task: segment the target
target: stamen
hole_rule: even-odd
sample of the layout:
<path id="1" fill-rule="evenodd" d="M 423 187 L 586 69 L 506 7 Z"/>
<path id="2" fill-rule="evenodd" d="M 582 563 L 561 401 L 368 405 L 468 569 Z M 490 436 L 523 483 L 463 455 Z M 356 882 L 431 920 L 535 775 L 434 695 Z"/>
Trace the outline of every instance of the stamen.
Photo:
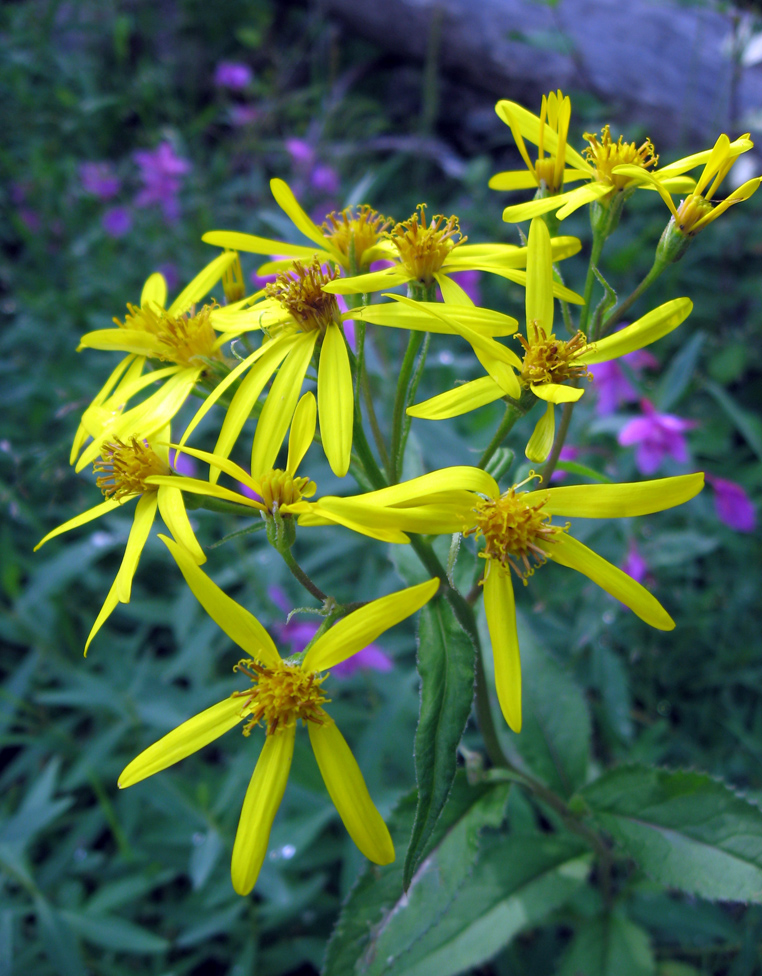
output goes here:
<path id="1" fill-rule="evenodd" d="M 596 169 L 596 178 L 600 181 L 607 182 L 622 190 L 630 181 L 629 177 L 612 174 L 612 169 L 618 165 L 631 164 L 647 169 L 657 166 L 659 156 L 655 154 L 653 142 L 647 138 L 639 148 L 635 143 L 625 143 L 621 135 L 616 143 L 611 140 L 610 128 L 608 124 L 602 128 L 600 143 L 595 133 L 585 133 L 584 138 L 590 143 L 590 147 L 583 152 L 588 161 Z"/>
<path id="2" fill-rule="evenodd" d="M 425 204 L 419 204 L 416 212 L 407 220 L 396 224 L 386 235 L 398 249 L 401 261 L 406 270 L 420 282 L 430 285 L 436 272 L 438 272 L 454 248 L 468 239 L 461 234 L 458 218 L 454 216 L 446 218 L 442 215 L 435 215 L 429 225 L 426 225 Z"/>
<path id="3" fill-rule="evenodd" d="M 315 257 L 308 268 L 296 259 L 287 272 L 278 272 L 275 282 L 268 284 L 265 289 L 267 297 L 274 299 L 290 312 L 303 331 L 319 330 L 323 333 L 332 322 L 340 323 L 340 312 L 336 297 L 323 291 L 322 286 L 335 279 L 339 273 L 335 270 L 323 270 L 319 258 Z"/>
<path id="4" fill-rule="evenodd" d="M 204 305 L 198 312 L 173 317 L 166 311 L 150 305 L 139 307 L 127 304 L 128 313 L 123 324 L 116 318 L 115 323 L 123 328 L 140 330 L 148 332 L 157 338 L 159 346 L 156 356 L 159 360 L 173 362 L 183 366 L 198 366 L 198 359 L 220 358 L 220 354 L 215 348 L 216 335 L 210 321 L 210 314 L 218 306 L 213 302 L 209 305 Z"/>
<path id="5" fill-rule="evenodd" d="M 585 365 L 574 361 L 589 347 L 585 335 L 580 331 L 567 341 L 557 339 L 555 334 L 548 335 L 538 322 L 534 321 L 527 324 L 533 333 L 528 341 L 520 334 L 515 335 L 525 350 L 520 380 L 526 388 L 533 384 L 552 383 L 562 383 L 571 379 L 586 377 L 592 379 Z"/>
<path id="6" fill-rule="evenodd" d="M 316 492 L 316 485 L 307 477 L 294 477 L 287 472 L 280 469 L 274 469 L 258 479 L 261 489 L 261 497 L 269 512 L 273 513 L 277 511 L 285 504 L 291 504 L 299 501 L 304 497 L 311 497 Z"/>
<path id="7" fill-rule="evenodd" d="M 320 676 L 317 672 L 305 672 L 300 667 L 281 662 L 276 668 L 268 668 L 251 659 L 243 659 L 232 669 L 246 675 L 252 681 L 252 687 L 243 691 L 233 692 L 232 697 L 245 699 L 241 710 L 250 716 L 243 729 L 243 734 L 248 737 L 254 727 L 261 723 L 265 725 L 268 734 L 275 734 L 295 725 L 298 719 L 323 724 L 327 718 L 322 705 L 330 701 L 322 693 L 321 685 L 327 675 Z"/>
<path id="8" fill-rule="evenodd" d="M 325 235 L 342 254 L 349 258 L 351 245 L 353 239 L 356 259 L 359 264 L 364 252 L 376 244 L 384 233 L 393 223 L 391 219 L 383 216 L 366 204 L 362 204 L 359 208 L 349 207 L 339 213 L 333 212 L 327 215 L 326 220 L 322 225 Z"/>
<path id="9" fill-rule="evenodd" d="M 169 466 L 160 458 L 146 442 L 133 437 L 129 443 L 125 443 L 118 439 L 104 445 L 101 460 L 93 462 L 93 470 L 101 475 L 96 480 L 97 487 L 101 489 L 105 497 L 119 499 L 126 496 L 157 490 L 156 486 L 145 484 L 145 479 L 152 475 L 170 475 Z"/>

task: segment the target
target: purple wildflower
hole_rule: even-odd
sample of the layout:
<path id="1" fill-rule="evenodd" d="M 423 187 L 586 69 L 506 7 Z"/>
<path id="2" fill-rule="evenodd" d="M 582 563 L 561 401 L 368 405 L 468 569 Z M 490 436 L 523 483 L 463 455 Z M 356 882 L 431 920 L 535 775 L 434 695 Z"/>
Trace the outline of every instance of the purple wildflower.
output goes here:
<path id="1" fill-rule="evenodd" d="M 183 452 L 178 452 L 174 449 L 169 451 L 169 458 L 170 464 L 177 473 L 189 477 L 195 477 L 197 473 L 197 465 L 195 459 L 191 456 Z"/>
<path id="2" fill-rule="evenodd" d="M 104 230 L 108 235 L 114 238 L 120 238 L 128 234 L 132 226 L 132 217 L 130 211 L 124 207 L 117 206 L 108 209 L 104 212 L 101 219 L 101 223 Z"/>
<path id="3" fill-rule="evenodd" d="M 649 401 L 641 400 L 641 407 L 644 415 L 630 420 L 619 433 L 618 441 L 621 446 L 637 445 L 635 457 L 637 468 L 644 474 L 653 474 L 667 455 L 680 463 L 685 463 L 689 460 L 684 432 L 696 426 L 696 422 L 668 414 L 659 413 Z"/>
<path id="4" fill-rule="evenodd" d="M 220 62 L 216 68 L 214 76 L 214 83 L 219 87 L 227 88 L 233 91 L 240 91 L 248 87 L 253 79 L 253 75 L 251 70 L 246 64 L 235 62 Z"/>
<path id="5" fill-rule="evenodd" d="M 638 395 L 617 360 L 611 360 L 596 365 L 593 369 L 594 386 L 598 396 L 596 407 L 598 413 L 604 415 L 612 413 L 623 403 L 638 401 Z M 644 368 L 655 368 L 659 363 L 652 354 L 645 350 L 635 350 L 622 358 L 635 373 L 639 372 Z"/>
<path id="6" fill-rule="evenodd" d="M 285 140 L 285 147 L 290 156 L 294 166 L 301 169 L 310 169 L 313 165 L 315 161 L 315 152 L 312 146 L 304 140 L 295 138 Z"/>
<path id="7" fill-rule="evenodd" d="M 102 201 L 106 201 L 118 195 L 121 189 L 121 181 L 116 174 L 111 163 L 105 162 L 85 162 L 80 165 L 79 172 L 81 186 L 85 192 L 97 197 Z"/>
<path id="8" fill-rule="evenodd" d="M 747 533 L 753 532 L 756 524 L 756 517 L 754 505 L 742 487 L 737 483 L 711 475 L 706 473 L 706 480 L 713 488 L 716 514 L 721 521 L 737 531 Z"/>
<path id="9" fill-rule="evenodd" d="M 323 193 L 330 195 L 337 193 L 339 186 L 339 177 L 335 169 L 329 165 L 323 164 L 317 164 L 312 170 L 310 174 L 309 181 L 313 188 Z"/>
<path id="10" fill-rule="evenodd" d="M 622 569 L 626 573 L 638 583 L 642 583 L 647 575 L 648 569 L 647 563 L 637 547 L 634 541 L 630 540 L 628 547 L 628 551 Z"/>
<path id="11" fill-rule="evenodd" d="M 564 445 L 560 451 L 559 460 L 564 461 L 572 461 L 576 460 L 580 453 L 579 449 L 571 445 Z M 561 469 L 557 469 L 553 471 L 550 480 L 551 482 L 564 480 L 567 476 L 567 472 Z"/>
<path id="12" fill-rule="evenodd" d="M 142 207 L 160 206 L 167 221 L 175 221 L 179 216 L 179 203 L 176 197 L 181 187 L 181 177 L 190 170 L 190 163 L 176 155 L 169 141 L 164 141 L 155 150 L 134 152 L 133 157 L 140 170 L 140 177 L 144 185 L 135 200 L 135 206 Z"/>
<path id="13" fill-rule="evenodd" d="M 253 124 L 262 116 L 262 110 L 252 105 L 244 104 L 235 104 L 230 107 L 229 114 L 229 118 L 232 125 L 237 127 L 241 127 Z"/>

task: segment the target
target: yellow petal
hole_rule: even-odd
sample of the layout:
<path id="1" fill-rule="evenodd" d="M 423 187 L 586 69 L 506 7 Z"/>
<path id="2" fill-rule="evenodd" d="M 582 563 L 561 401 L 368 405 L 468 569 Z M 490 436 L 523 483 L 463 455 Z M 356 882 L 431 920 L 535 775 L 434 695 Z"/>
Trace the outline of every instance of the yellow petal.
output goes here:
<path id="1" fill-rule="evenodd" d="M 357 500 L 361 500 L 369 506 L 386 507 L 394 505 L 410 505 L 420 501 L 426 501 L 432 494 L 453 491 L 471 491 L 495 498 L 499 497 L 500 491 L 494 479 L 482 469 L 470 466 L 450 466 L 405 482 L 359 496 Z"/>
<path id="2" fill-rule="evenodd" d="M 511 335 L 516 332 L 519 323 L 513 317 L 485 308 L 461 305 L 455 307 L 440 303 L 402 301 L 403 296 L 390 295 L 392 302 L 380 303 L 351 310 L 351 318 L 381 325 L 442 334 L 452 334 L 454 330 L 451 323 L 456 321 L 491 337 Z"/>
<path id="3" fill-rule="evenodd" d="M 230 454 L 244 425 L 249 418 L 256 402 L 265 386 L 285 357 L 291 353 L 297 343 L 297 335 L 274 339 L 263 347 L 263 354 L 257 363 L 253 365 L 248 375 L 243 379 L 226 412 L 214 450 L 215 455 L 225 458 Z M 217 481 L 222 466 L 214 466 L 210 471 L 209 479 L 213 483 Z"/>
<path id="4" fill-rule="evenodd" d="M 476 357 L 494 382 L 498 385 L 503 393 L 515 399 L 519 398 L 521 394 L 521 388 L 518 378 L 511 367 L 503 361 L 484 353 L 481 348 L 473 346 Z"/>
<path id="5" fill-rule="evenodd" d="M 234 889 L 239 895 L 247 895 L 255 884 L 267 851 L 271 828 L 285 790 L 293 754 L 296 727 L 291 727 L 267 737 L 247 790 L 234 843 L 231 865 L 231 876 Z"/>
<path id="6" fill-rule="evenodd" d="M 108 351 L 121 351 L 143 356 L 156 357 L 160 349 L 156 337 L 152 334 L 139 329 L 115 328 L 94 331 L 81 336 L 78 349 L 90 348 Z"/>
<path id="7" fill-rule="evenodd" d="M 520 170 L 518 171 L 502 171 L 494 175 L 489 179 L 488 184 L 490 189 L 501 191 L 507 191 L 517 189 L 534 189 L 538 186 L 534 173 L 529 170 Z"/>
<path id="8" fill-rule="evenodd" d="M 132 500 L 135 496 L 132 496 L 128 499 L 122 499 L 121 501 L 111 498 L 88 510 L 62 524 L 44 536 L 42 540 L 34 547 L 34 551 L 36 551 L 49 540 L 57 536 L 89 522 L 118 508 L 126 501 Z"/>
<path id="9" fill-rule="evenodd" d="M 317 331 L 299 334 L 292 348 L 281 366 L 269 392 L 258 422 L 252 447 L 251 468 L 253 477 L 257 478 L 272 469 L 292 419 L 306 373 L 310 363 L 318 335 Z"/>
<path id="10" fill-rule="evenodd" d="M 501 100 L 495 105 L 495 110 L 499 117 L 510 126 L 518 128 L 522 136 L 534 144 L 539 146 L 540 129 L 541 123 L 539 118 L 517 103 L 507 100 Z M 580 154 L 567 143 L 564 150 L 564 158 L 567 164 L 588 174 L 593 175 L 592 168 Z M 543 132 L 543 146 L 551 156 L 558 152 L 558 136 L 551 126 L 546 123 Z"/>
<path id="11" fill-rule="evenodd" d="M 160 514 L 165 524 L 177 542 L 186 548 L 198 564 L 202 564 L 206 561 L 206 557 L 197 540 L 189 521 L 181 492 L 178 487 L 160 486 L 157 495 Z"/>
<path id="12" fill-rule="evenodd" d="M 552 545 L 543 546 L 549 557 L 560 564 L 579 571 L 631 609 L 634 613 L 651 626 L 661 630 L 672 630 L 675 626 L 674 621 L 652 594 L 628 575 L 567 534 L 558 533 Z"/>
<path id="13" fill-rule="evenodd" d="M 148 478 L 147 483 L 154 486 L 164 486 L 175 488 L 179 485 L 181 491 L 187 491 L 194 494 L 217 498 L 254 509 L 258 512 L 264 511 L 265 505 L 245 495 L 206 481 L 185 477 L 179 477 L 174 475 L 166 476 L 159 475 Z M 260 486 L 247 477 L 247 486 L 258 492 Z"/>
<path id="14" fill-rule="evenodd" d="M 332 245 L 330 241 L 299 204 L 289 186 L 281 179 L 275 178 L 270 180 L 270 188 L 277 203 L 292 221 L 297 228 L 308 238 L 333 255 L 332 260 L 344 265 L 346 261 L 342 254 Z"/>
<path id="15" fill-rule="evenodd" d="M 526 298 L 526 312 L 527 328 L 535 324 L 543 327 L 548 334 L 552 333 L 553 313 L 553 273 L 550 237 L 546 222 L 540 218 L 532 219 L 529 233 L 528 248 Z"/>
<path id="16" fill-rule="evenodd" d="M 248 487 L 259 492 L 259 483 L 253 480 L 248 472 L 231 460 L 212 453 L 183 446 L 182 449 L 178 448 L 178 453 L 184 453 L 220 469 L 231 476 L 235 480 L 242 482 Z M 192 485 L 194 490 L 200 485 L 207 484 L 181 475 L 181 480 L 176 482 L 182 490 L 192 490 L 187 486 Z M 148 484 L 175 484 L 162 476 L 152 476 L 146 479 Z"/>
<path id="17" fill-rule="evenodd" d="M 353 518 L 345 515 L 343 512 L 323 509 L 320 503 L 302 502 L 287 506 L 289 511 L 298 515 L 298 524 L 306 526 L 329 525 L 333 524 L 341 526 L 365 536 L 390 543 L 402 544 L 410 542 L 409 537 L 400 530 L 394 527 L 390 528 L 385 525 L 377 526 L 372 518 L 366 518 L 362 512 L 358 516 L 364 521 L 357 521 L 358 515 Z"/>
<path id="18" fill-rule="evenodd" d="M 186 312 L 192 306 L 208 293 L 211 288 L 220 280 L 223 274 L 234 262 L 237 256 L 234 251 L 228 251 L 218 256 L 199 272 L 171 304 L 168 313 L 172 316 L 176 316 Z"/>
<path id="19" fill-rule="evenodd" d="M 287 506 L 288 511 L 304 511 L 324 518 L 371 537 L 394 542 L 405 542 L 409 541 L 403 533 L 412 532 L 423 534 L 449 534 L 462 531 L 467 524 L 475 502 L 474 496 L 469 491 L 430 496 L 426 500 L 410 506 L 382 508 L 364 504 L 362 497 L 346 499 L 328 496 L 311 506 L 309 510 L 291 505 Z M 300 524 L 324 524 L 308 517 L 300 520 Z"/>
<path id="20" fill-rule="evenodd" d="M 249 253 L 262 254 L 275 254 L 294 259 L 309 261 L 315 254 L 325 250 L 324 239 L 318 248 L 301 245 L 297 245 L 277 240 L 268 239 L 245 233 L 232 231 L 211 231 L 203 235 L 202 241 L 212 245 Z M 328 254 L 326 250 L 325 254 L 327 259 Z"/>
<path id="21" fill-rule="evenodd" d="M 145 492 L 139 499 L 135 509 L 133 522 L 128 538 L 122 562 L 115 580 L 117 595 L 120 602 L 125 603 L 129 602 L 131 593 L 131 585 L 143 549 L 146 543 L 155 517 L 157 506 L 157 495 L 155 491 Z"/>
<path id="22" fill-rule="evenodd" d="M 555 429 L 554 406 L 553 402 L 548 402 L 546 409 L 537 422 L 533 432 L 526 446 L 525 453 L 528 459 L 535 462 L 545 462 L 551 450 L 554 441 Z"/>
<path id="23" fill-rule="evenodd" d="M 432 579 L 421 584 L 395 592 L 372 602 L 343 618 L 317 640 L 307 652 L 302 664 L 304 671 L 318 671 L 327 670 L 366 647 L 382 633 L 414 613 L 433 597 L 439 586 L 439 579 Z"/>
<path id="24" fill-rule="evenodd" d="M 587 348 L 578 361 L 590 365 L 608 361 L 622 356 L 651 344 L 672 331 L 685 320 L 692 311 L 693 303 L 688 297 L 673 299 L 651 311 L 627 327 L 600 340 Z"/>
<path id="25" fill-rule="evenodd" d="M 364 293 L 371 293 L 395 287 L 412 279 L 412 276 L 401 267 L 398 266 L 351 277 L 334 279 L 321 287 L 326 293 L 347 295 Z"/>
<path id="26" fill-rule="evenodd" d="M 551 403 L 577 402 L 584 393 L 584 389 L 552 383 L 543 383 L 541 384 L 531 384 L 531 390 L 538 398 Z"/>
<path id="27" fill-rule="evenodd" d="M 605 183 L 594 182 L 578 188 L 569 194 L 563 207 L 558 211 L 557 215 L 560 220 L 564 219 L 578 209 L 585 205 L 602 199 L 614 192 L 614 187 Z"/>
<path id="28" fill-rule="evenodd" d="M 347 830 L 355 844 L 368 859 L 377 864 L 391 864 L 395 858 L 394 847 L 388 830 L 381 816 L 373 803 L 359 767 L 347 743 L 333 720 L 328 718 L 323 724 L 308 723 L 309 736 L 319 768 L 329 794 Z"/>
<path id="29" fill-rule="evenodd" d="M 354 400 L 352 374 L 345 339 L 338 325 L 331 323 L 326 330 L 320 354 L 318 373 L 318 407 L 323 448 L 332 471 L 338 477 L 345 477 L 349 468 L 352 447 Z"/>
<path id="30" fill-rule="evenodd" d="M 496 691 L 503 715 L 510 728 L 517 733 L 522 729 L 522 697 L 520 655 L 516 624 L 515 601 L 510 573 L 499 565 L 490 561 L 483 587 L 485 610 L 492 648 L 494 663 Z"/>
<path id="31" fill-rule="evenodd" d="M 207 745 L 228 731 L 242 720 L 245 698 L 228 698 L 203 711 L 179 726 L 145 750 L 125 768 L 119 778 L 118 784 L 120 788 L 126 788 L 170 766 Z"/>
<path id="32" fill-rule="evenodd" d="M 511 205 L 504 208 L 502 216 L 505 222 L 522 222 L 559 209 L 570 199 L 574 200 L 574 195 L 579 190 L 575 190 L 564 193 L 518 204 Z"/>
<path id="33" fill-rule="evenodd" d="M 503 396 L 503 391 L 500 385 L 493 380 L 490 375 L 458 386 L 451 390 L 410 407 L 406 410 L 408 415 L 419 418 L 437 420 L 458 416 L 497 400 Z"/>
<path id="34" fill-rule="evenodd" d="M 440 288 L 444 302 L 452 305 L 461 306 L 473 306 L 474 302 L 461 286 L 451 278 L 445 274 L 438 272 L 433 275 Z"/>
<path id="35" fill-rule="evenodd" d="M 146 281 L 143 288 L 140 300 L 140 305 L 145 306 L 150 303 L 158 306 L 162 309 L 166 308 L 167 292 L 167 284 L 163 275 L 158 272 L 154 272 Z"/>
<path id="36" fill-rule="evenodd" d="M 622 164 L 613 168 L 612 172 L 616 175 L 626 176 L 636 183 L 648 185 L 657 191 L 671 212 L 674 217 L 677 212 L 671 197 L 662 184 L 661 178 L 661 170 L 658 177 L 649 171 L 633 164 Z"/>
<path id="37" fill-rule="evenodd" d="M 554 279 L 552 287 L 553 297 L 575 304 L 584 304 L 584 298 Z M 505 278 L 525 287 L 527 282 L 527 275 L 525 271 L 519 270 L 514 270 L 492 267 L 489 271 L 499 276 Z"/>
<path id="38" fill-rule="evenodd" d="M 306 392 L 299 401 L 293 417 L 289 439 L 288 456 L 286 468 L 287 472 L 293 476 L 298 469 L 300 463 L 310 446 L 314 438 L 316 426 L 317 407 L 314 395 L 310 392 Z"/>
<path id="39" fill-rule="evenodd" d="M 89 633 L 84 650 L 84 655 L 87 656 L 90 644 L 105 622 L 111 614 L 117 605 L 119 601 L 116 590 L 116 579 L 109 591 L 102 607 Z"/>
<path id="40" fill-rule="evenodd" d="M 551 488 L 546 491 L 545 509 L 549 514 L 570 517 L 605 518 L 621 518 L 643 515 L 665 510 L 687 502 L 701 491 L 704 485 L 704 472 L 690 474 L 636 483 L 601 485 L 580 485 Z"/>
<path id="41" fill-rule="evenodd" d="M 724 200 L 719 203 L 708 213 L 703 216 L 694 226 L 694 230 L 702 228 L 716 219 L 724 213 L 730 206 L 748 199 L 755 193 L 759 186 L 762 179 L 758 177 L 748 181 L 734 191 Z"/>
<path id="42" fill-rule="evenodd" d="M 234 642 L 253 658 L 270 667 L 277 667 L 280 663 L 280 657 L 274 643 L 263 627 L 253 615 L 221 590 L 196 564 L 188 552 L 174 541 L 160 534 L 159 538 L 167 545 L 191 590 L 209 615 Z"/>

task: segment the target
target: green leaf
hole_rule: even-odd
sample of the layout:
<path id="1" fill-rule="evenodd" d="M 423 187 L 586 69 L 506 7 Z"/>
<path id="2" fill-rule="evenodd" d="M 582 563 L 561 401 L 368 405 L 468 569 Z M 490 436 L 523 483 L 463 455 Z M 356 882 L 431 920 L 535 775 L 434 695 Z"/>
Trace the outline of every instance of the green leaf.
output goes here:
<path id="1" fill-rule="evenodd" d="M 666 412 L 679 401 L 689 384 L 695 372 L 697 362 L 705 339 L 704 331 L 697 331 L 685 344 L 674 358 L 660 380 L 654 395 L 654 403 L 660 411 Z"/>
<path id="2" fill-rule="evenodd" d="M 168 940 L 155 935 L 146 929 L 122 918 L 111 915 L 91 915 L 79 912 L 63 911 L 59 915 L 87 942 L 115 951 L 152 954 L 167 950 L 170 944 Z"/>
<path id="3" fill-rule="evenodd" d="M 567 672 L 542 648 L 522 614 L 517 612 L 517 621 L 522 657 L 523 728 L 521 734 L 510 737 L 512 744 L 520 754 L 531 771 L 555 791 L 567 797 L 586 781 L 590 751 L 591 729 L 588 707 L 582 692 Z"/>
<path id="4" fill-rule="evenodd" d="M 648 566 L 654 568 L 682 564 L 706 555 L 716 549 L 719 544 L 719 538 L 698 531 L 687 530 L 683 531 L 665 532 L 659 534 L 651 541 L 642 545 L 642 554 Z"/>
<path id="5" fill-rule="evenodd" d="M 594 275 L 604 290 L 604 295 L 596 307 L 590 320 L 597 325 L 605 318 L 607 312 L 617 304 L 618 298 L 617 294 L 613 287 L 609 284 L 597 268 L 593 266 L 592 269 Z M 593 334 L 598 334 L 597 327 Z"/>
<path id="6" fill-rule="evenodd" d="M 327 949 L 324 976 L 355 976 L 355 964 L 359 958 L 372 956 L 384 923 L 397 902 L 406 902 L 405 896 L 401 900 L 403 865 L 399 862 L 380 868 L 370 865 L 360 877 L 346 900 Z M 418 886 L 421 875 L 433 869 L 443 860 L 455 885 L 470 873 L 477 853 L 480 831 L 486 826 L 498 826 L 503 819 L 508 787 L 505 783 L 496 787 L 485 784 L 469 785 L 462 770 L 455 777 L 449 799 L 429 844 L 430 855 L 411 885 L 411 893 Z M 411 833 L 417 804 L 416 792 L 412 792 L 402 799 L 389 820 L 389 827 L 396 848 L 404 845 Z"/>
<path id="7" fill-rule="evenodd" d="M 630 855 L 643 870 L 660 884 L 710 899 L 762 902 L 762 810 L 737 795 L 720 782 L 702 773 L 666 770 L 631 764 L 608 772 L 580 791 L 595 819 Z"/>
<path id="8" fill-rule="evenodd" d="M 579 926 L 557 972 L 558 976 L 655 976 L 655 961 L 648 933 L 620 914 L 613 913 L 606 916 L 589 919 Z"/>
<path id="9" fill-rule="evenodd" d="M 762 423 L 758 417 L 748 412 L 737 403 L 723 388 L 711 381 L 707 381 L 705 385 L 707 390 L 714 398 L 722 408 L 760 460 L 762 460 Z"/>
<path id="10" fill-rule="evenodd" d="M 63 976 L 86 976 L 86 972 L 75 936 L 60 913 L 53 908 L 42 896 L 38 894 L 35 898 L 35 905 L 37 920 L 40 927 L 43 945 L 54 972 Z"/>
<path id="11" fill-rule="evenodd" d="M 591 480 L 597 483 L 613 483 L 613 479 L 602 473 L 588 466 L 572 461 L 558 461 L 555 467 L 559 470 L 563 470 Z"/>
<path id="12" fill-rule="evenodd" d="M 418 806 L 404 867 L 403 884 L 406 890 L 423 856 L 448 797 L 456 771 L 457 749 L 470 714 L 473 697 L 475 656 L 473 644 L 456 619 L 449 604 L 442 599 L 429 602 L 421 611 L 417 663 L 421 682 L 420 711 L 415 740 L 414 753 L 418 792 Z"/>

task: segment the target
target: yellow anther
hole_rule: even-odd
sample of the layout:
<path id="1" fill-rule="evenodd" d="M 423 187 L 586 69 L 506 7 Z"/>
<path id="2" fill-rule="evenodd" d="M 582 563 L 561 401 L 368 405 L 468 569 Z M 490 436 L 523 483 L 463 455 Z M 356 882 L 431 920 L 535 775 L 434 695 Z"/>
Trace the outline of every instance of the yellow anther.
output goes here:
<path id="1" fill-rule="evenodd" d="M 298 502 L 304 497 L 310 497 L 316 492 L 316 485 L 307 477 L 294 477 L 287 472 L 280 469 L 274 469 L 258 479 L 261 489 L 261 497 L 269 512 L 273 513 L 278 511 L 283 505 Z"/>
<path id="2" fill-rule="evenodd" d="M 636 165 L 646 169 L 657 166 L 659 156 L 655 154 L 653 143 L 648 138 L 638 147 L 635 142 L 625 143 L 621 135 L 616 143 L 612 141 L 609 124 L 602 129 L 600 142 L 595 133 L 584 133 L 584 138 L 590 143 L 590 147 L 583 152 L 596 171 L 596 178 L 600 181 L 607 182 L 622 190 L 632 179 L 627 176 L 621 176 L 611 173 L 614 167 L 624 164 Z"/>
<path id="3" fill-rule="evenodd" d="M 125 443 L 118 439 L 104 445 L 101 460 L 93 463 L 93 470 L 101 475 L 96 480 L 96 484 L 107 498 L 119 499 L 126 496 L 157 490 L 156 486 L 146 485 L 145 480 L 152 475 L 170 475 L 169 466 L 158 456 L 148 444 L 133 437 L 129 443 Z"/>
<path id="4" fill-rule="evenodd" d="M 364 252 L 375 245 L 387 229 L 392 225 L 393 221 L 380 214 L 365 203 L 358 208 L 350 207 L 338 213 L 334 212 L 328 215 L 322 226 L 326 236 L 343 255 L 349 258 L 351 245 L 353 240 L 356 259 L 359 264 Z"/>
<path id="5" fill-rule="evenodd" d="M 266 286 L 266 296 L 276 300 L 291 313 L 303 331 L 319 330 L 323 333 L 332 322 L 340 323 L 340 311 L 335 296 L 324 292 L 321 287 L 336 278 L 338 272 L 334 270 L 323 270 L 319 258 L 315 257 L 310 265 L 306 266 L 296 259 L 288 271 L 277 273 L 276 281 Z"/>
<path id="6" fill-rule="evenodd" d="M 567 341 L 557 339 L 554 334 L 547 335 L 543 327 L 532 321 L 531 326 L 533 334 L 528 341 L 518 333 L 517 337 L 524 349 L 524 356 L 520 380 L 526 388 L 533 384 L 552 383 L 562 383 L 569 380 L 587 376 L 592 379 L 587 373 L 587 366 L 575 361 L 588 347 L 585 335 L 579 331 Z"/>
<path id="7" fill-rule="evenodd" d="M 217 307 L 214 303 L 210 305 L 205 305 L 195 314 L 172 316 L 166 311 L 150 304 L 139 307 L 128 304 L 128 313 L 123 324 L 117 319 L 113 319 L 120 327 L 145 331 L 155 336 L 159 347 L 155 358 L 185 366 L 197 366 L 199 358 L 219 358 L 219 354 L 215 347 L 216 335 L 210 321 L 210 313 Z"/>
<path id="8" fill-rule="evenodd" d="M 265 725 L 268 734 L 273 734 L 294 726 L 298 719 L 323 724 L 327 718 L 322 705 L 330 701 L 323 695 L 321 685 L 327 675 L 320 675 L 316 672 L 306 672 L 299 667 L 290 665 L 283 662 L 275 668 L 268 668 L 253 660 L 247 659 L 239 662 L 233 669 L 246 675 L 252 681 L 252 687 L 244 691 L 234 692 L 232 697 L 244 699 L 242 708 L 249 716 L 242 733 L 248 737 L 253 727 L 261 723 Z"/>
<path id="9" fill-rule="evenodd" d="M 416 212 L 407 220 L 396 224 L 385 236 L 397 247 L 404 268 L 419 281 L 428 285 L 432 283 L 434 274 L 438 272 L 454 248 L 468 239 L 460 233 L 458 217 L 453 216 L 446 218 L 442 215 L 434 215 L 430 224 L 426 225 L 425 204 L 419 204 Z"/>

